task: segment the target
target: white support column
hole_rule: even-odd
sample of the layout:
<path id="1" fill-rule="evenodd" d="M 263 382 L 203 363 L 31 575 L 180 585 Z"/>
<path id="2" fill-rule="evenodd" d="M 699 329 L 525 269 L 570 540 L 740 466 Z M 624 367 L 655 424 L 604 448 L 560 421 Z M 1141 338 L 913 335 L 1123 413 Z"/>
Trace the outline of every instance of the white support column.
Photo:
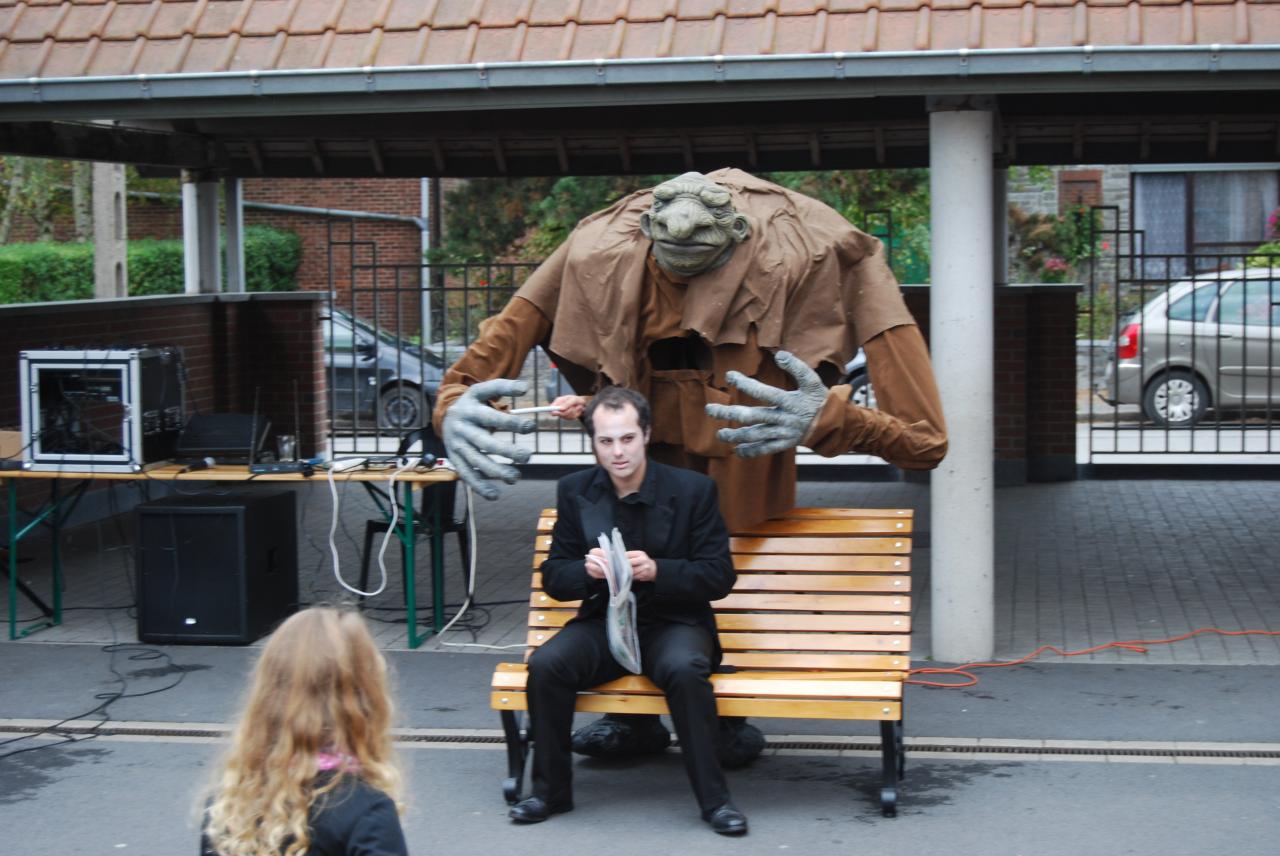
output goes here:
<path id="1" fill-rule="evenodd" d="M 94 298 L 115 298 L 128 296 L 126 174 L 123 164 L 93 162 L 92 167 L 92 194 L 94 261 Z"/>
<path id="2" fill-rule="evenodd" d="M 993 111 L 986 109 L 957 109 L 939 104 L 930 115 L 930 170 L 932 238 L 930 332 L 932 357 L 949 433 L 949 453 L 931 479 L 932 579 L 932 659 L 951 663 L 988 659 L 994 653 L 994 521 L 993 332 L 994 322 L 992 176 Z"/>
<path id="3" fill-rule="evenodd" d="M 242 181 L 237 178 L 225 178 L 223 182 L 224 205 L 226 222 L 225 227 L 225 260 L 227 273 L 226 292 L 242 292 L 246 291 L 244 252 L 243 197 Z"/>
<path id="4" fill-rule="evenodd" d="M 221 291 L 221 270 L 218 250 L 219 210 L 216 182 L 201 181 L 196 173 L 184 172 L 182 178 L 184 261 L 184 291 L 189 294 L 202 293 L 215 293 Z"/>
<path id="5" fill-rule="evenodd" d="M 1009 279 L 1008 240 L 1008 167 L 1003 158 L 994 162 L 993 175 L 992 208 L 993 218 L 993 254 L 994 282 L 998 285 L 1006 285 Z"/>

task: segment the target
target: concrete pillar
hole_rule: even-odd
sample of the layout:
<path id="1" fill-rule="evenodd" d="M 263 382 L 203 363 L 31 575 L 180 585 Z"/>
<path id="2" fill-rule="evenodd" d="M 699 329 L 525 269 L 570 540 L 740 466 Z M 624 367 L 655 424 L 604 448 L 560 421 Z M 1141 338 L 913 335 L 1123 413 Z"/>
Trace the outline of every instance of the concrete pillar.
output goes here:
<path id="1" fill-rule="evenodd" d="M 228 178 L 223 180 L 223 187 L 225 218 L 225 261 L 227 274 L 226 292 L 242 292 L 246 291 L 244 249 L 243 198 L 242 181 L 237 178 Z"/>
<path id="2" fill-rule="evenodd" d="M 184 250 L 184 291 L 189 294 L 204 293 L 218 293 L 221 289 L 221 272 L 218 248 L 219 218 L 217 182 L 203 180 L 198 174 L 184 171 L 182 177 L 183 230 Z"/>
<path id="3" fill-rule="evenodd" d="M 1004 285 L 1008 283 L 1009 262 L 1008 257 L 1008 166 L 1003 159 L 997 159 L 993 168 L 992 208 L 993 220 L 993 256 L 994 282 L 998 285 Z"/>
<path id="4" fill-rule="evenodd" d="M 930 106 L 931 233 L 932 237 L 930 331 L 932 358 L 949 432 L 949 453 L 931 478 L 932 582 L 932 658 L 950 663 L 989 659 L 994 653 L 994 495 L 993 356 L 994 298 L 993 273 L 993 111 L 966 104 Z"/>
<path id="5" fill-rule="evenodd" d="M 94 260 L 94 298 L 115 298 L 128 296 L 126 174 L 123 164 L 93 162 L 92 167 L 92 193 Z"/>

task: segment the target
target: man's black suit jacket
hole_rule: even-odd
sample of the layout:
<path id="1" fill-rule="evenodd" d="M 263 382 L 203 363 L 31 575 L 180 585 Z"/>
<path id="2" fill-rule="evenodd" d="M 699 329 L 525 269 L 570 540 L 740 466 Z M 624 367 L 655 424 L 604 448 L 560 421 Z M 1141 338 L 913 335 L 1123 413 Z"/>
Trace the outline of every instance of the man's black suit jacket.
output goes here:
<path id="1" fill-rule="evenodd" d="M 726 526 L 720 513 L 716 485 L 708 476 L 649 460 L 639 495 L 643 518 L 643 543 L 626 543 L 627 550 L 644 550 L 658 565 L 654 582 L 633 584 L 640 623 L 655 620 L 706 626 L 715 642 L 715 660 L 719 663 L 720 651 L 711 602 L 727 596 L 736 581 Z M 587 576 L 584 557 L 602 534 L 610 534 L 614 526 L 615 490 L 606 471 L 597 466 L 561 479 L 557 486 L 557 516 L 548 557 L 541 566 L 544 590 L 558 600 L 583 600 L 576 620 L 604 615 L 608 603 L 607 583 Z"/>

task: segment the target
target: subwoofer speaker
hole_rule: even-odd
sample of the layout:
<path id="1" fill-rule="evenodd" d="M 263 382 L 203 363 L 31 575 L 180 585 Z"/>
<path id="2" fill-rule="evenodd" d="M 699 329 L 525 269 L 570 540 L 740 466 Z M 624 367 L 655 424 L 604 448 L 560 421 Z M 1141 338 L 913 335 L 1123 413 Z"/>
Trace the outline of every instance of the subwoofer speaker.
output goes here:
<path id="1" fill-rule="evenodd" d="M 152 643 L 247 644 L 259 638 L 296 609 L 298 599 L 295 497 L 292 491 L 254 491 L 237 494 L 170 497 L 137 506 L 138 638 Z"/>

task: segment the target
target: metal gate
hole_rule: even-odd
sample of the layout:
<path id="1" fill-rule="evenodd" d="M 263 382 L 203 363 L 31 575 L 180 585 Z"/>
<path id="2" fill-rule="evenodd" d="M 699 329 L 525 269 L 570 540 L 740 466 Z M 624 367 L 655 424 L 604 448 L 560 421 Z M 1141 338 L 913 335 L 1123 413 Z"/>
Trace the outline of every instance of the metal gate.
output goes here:
<path id="1" fill-rule="evenodd" d="M 418 260 L 389 260 L 363 221 L 340 219 L 327 221 L 328 312 L 322 325 L 328 394 L 328 431 L 333 454 L 394 453 L 405 436 L 429 423 L 443 373 L 466 351 L 483 320 L 500 311 L 538 263 L 491 263 L 425 264 Z M 537 434 L 511 438 L 539 455 L 587 454 L 579 424 L 540 414 Z M 543 352 L 537 348 L 527 359 L 519 376 L 529 384 L 529 393 L 512 402 L 513 406 L 536 406 L 548 403 L 557 395 L 571 392 Z"/>
<path id="2" fill-rule="evenodd" d="M 1119 208 L 1107 206 L 1091 209 L 1091 246 L 1086 291 L 1081 305 L 1080 337 L 1089 340 L 1087 405 L 1081 409 L 1081 435 L 1091 463 L 1150 461 L 1155 454 L 1168 462 L 1276 463 L 1280 448 L 1280 256 L 1257 255 L 1242 247 L 1173 255 L 1144 252 L 1145 234 L 1121 227 Z"/>

